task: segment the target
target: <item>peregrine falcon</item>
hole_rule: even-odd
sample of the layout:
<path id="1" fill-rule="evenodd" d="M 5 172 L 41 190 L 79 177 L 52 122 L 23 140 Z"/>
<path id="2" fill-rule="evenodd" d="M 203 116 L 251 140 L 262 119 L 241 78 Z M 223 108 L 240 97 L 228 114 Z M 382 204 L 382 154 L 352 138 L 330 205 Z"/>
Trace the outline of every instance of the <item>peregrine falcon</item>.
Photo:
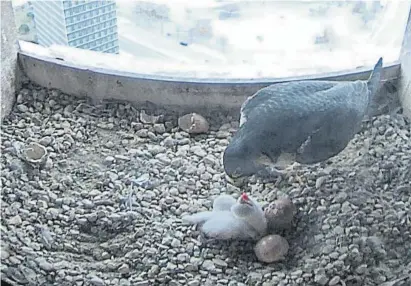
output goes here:
<path id="1" fill-rule="evenodd" d="M 244 182 L 244 178 L 254 175 L 268 181 L 283 175 L 292 163 L 307 164 L 313 164 L 324 161 L 340 153 L 359 130 L 363 119 L 368 107 L 379 87 L 383 62 L 381 57 L 376 64 L 368 80 L 346 81 L 335 81 L 305 80 L 274 84 L 259 90 L 242 104 L 241 109 L 240 125 L 224 152 L 223 157 L 223 164 L 227 179 L 234 183 Z"/>

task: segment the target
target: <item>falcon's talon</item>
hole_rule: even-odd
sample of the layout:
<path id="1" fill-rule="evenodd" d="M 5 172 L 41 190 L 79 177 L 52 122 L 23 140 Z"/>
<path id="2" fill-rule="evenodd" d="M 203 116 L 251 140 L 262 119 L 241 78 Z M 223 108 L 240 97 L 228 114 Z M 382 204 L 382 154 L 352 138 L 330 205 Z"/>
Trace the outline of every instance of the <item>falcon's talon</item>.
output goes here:
<path id="1" fill-rule="evenodd" d="M 269 176 L 274 180 L 276 181 L 279 177 L 284 178 L 287 174 L 288 173 L 284 170 L 281 170 L 274 167 L 268 167 Z"/>

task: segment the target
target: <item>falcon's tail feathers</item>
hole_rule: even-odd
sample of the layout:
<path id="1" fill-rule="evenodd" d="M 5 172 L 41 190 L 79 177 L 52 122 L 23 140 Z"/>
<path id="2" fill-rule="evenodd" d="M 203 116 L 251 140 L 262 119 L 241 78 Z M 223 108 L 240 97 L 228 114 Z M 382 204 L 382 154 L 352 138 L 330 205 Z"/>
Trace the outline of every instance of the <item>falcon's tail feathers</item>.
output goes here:
<path id="1" fill-rule="evenodd" d="M 380 57 L 373 70 L 368 80 L 367 84 L 369 89 L 371 93 L 371 97 L 373 97 L 376 91 L 378 90 L 381 78 L 381 75 L 383 63 L 383 59 L 384 58 Z"/>

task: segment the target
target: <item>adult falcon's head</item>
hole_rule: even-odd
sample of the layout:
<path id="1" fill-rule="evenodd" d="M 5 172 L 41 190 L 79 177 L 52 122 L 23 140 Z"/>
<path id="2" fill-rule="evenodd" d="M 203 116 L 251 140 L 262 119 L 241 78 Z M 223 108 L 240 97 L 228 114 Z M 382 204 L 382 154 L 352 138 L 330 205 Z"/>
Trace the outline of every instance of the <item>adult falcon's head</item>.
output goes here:
<path id="1" fill-rule="evenodd" d="M 263 147 L 271 140 L 266 140 L 267 135 L 263 135 L 260 127 L 263 122 L 255 122 L 248 121 L 239 128 L 230 141 L 223 154 L 223 165 L 227 181 L 236 186 L 241 187 L 247 182 L 248 178 L 254 175 L 264 181 L 268 182 L 277 180 L 279 176 L 284 175 L 284 171 L 295 161 L 295 155 L 290 153 L 271 154 L 271 156 L 265 153 L 266 148 Z"/>
<path id="2" fill-rule="evenodd" d="M 250 126 L 241 126 L 240 128 L 233 137 L 225 150 L 223 156 L 223 165 L 227 180 L 232 184 L 240 187 L 244 185 L 249 177 L 261 173 L 261 164 L 271 164 L 271 161 L 266 157 L 262 155 L 260 145 L 261 144 L 258 140 L 259 136 L 256 136 L 256 130 L 248 127 Z M 261 162 L 265 160 L 267 162 Z"/>

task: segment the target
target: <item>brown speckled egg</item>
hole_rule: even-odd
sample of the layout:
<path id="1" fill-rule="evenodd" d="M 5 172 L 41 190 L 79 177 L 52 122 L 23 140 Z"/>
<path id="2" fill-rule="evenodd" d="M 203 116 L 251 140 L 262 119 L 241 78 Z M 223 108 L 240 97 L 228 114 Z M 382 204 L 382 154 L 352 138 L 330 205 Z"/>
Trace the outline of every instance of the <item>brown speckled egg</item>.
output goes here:
<path id="1" fill-rule="evenodd" d="M 288 253 L 289 245 L 286 239 L 278 235 L 269 235 L 260 239 L 254 247 L 254 251 L 259 261 L 263 262 L 268 263 L 276 262 L 284 259 L 286 254 Z"/>
<path id="2" fill-rule="evenodd" d="M 202 116 L 196 113 L 190 113 L 183 116 L 181 116 L 178 120 L 178 125 L 182 130 L 187 132 L 191 134 L 195 134 L 204 133 L 208 132 L 209 128 L 209 124 L 206 119 Z"/>
<path id="3" fill-rule="evenodd" d="M 268 205 L 264 210 L 268 225 L 268 229 L 270 233 L 281 230 L 286 229 L 291 227 L 294 216 L 296 212 L 296 208 L 292 202 L 289 198 L 283 197 L 285 198 L 280 198 L 273 202 Z"/>

